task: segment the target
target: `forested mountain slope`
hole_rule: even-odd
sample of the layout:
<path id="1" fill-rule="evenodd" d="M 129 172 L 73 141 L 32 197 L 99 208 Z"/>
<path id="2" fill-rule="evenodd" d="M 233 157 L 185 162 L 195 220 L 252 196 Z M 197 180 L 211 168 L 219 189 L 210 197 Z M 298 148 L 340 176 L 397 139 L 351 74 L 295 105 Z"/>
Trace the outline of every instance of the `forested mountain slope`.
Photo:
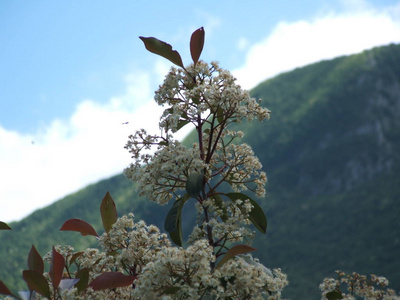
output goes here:
<path id="1" fill-rule="evenodd" d="M 288 288 L 293 299 L 296 292 L 302 290 L 300 299 L 307 299 L 307 293 L 316 294 L 318 280 L 337 269 L 353 272 L 381 274 L 387 276 L 396 289 L 400 290 L 400 226 L 398 220 L 400 210 L 400 45 L 389 45 L 359 54 L 318 63 L 281 75 L 258 86 L 252 91 L 255 97 L 260 97 L 273 113 L 269 124 L 262 129 L 253 123 L 246 131 L 257 134 L 248 134 L 246 139 L 261 159 L 269 177 L 268 189 L 269 195 L 264 203 L 269 219 L 269 231 L 265 240 L 257 245 L 258 249 L 265 249 L 262 255 L 264 263 L 280 266 L 291 275 L 291 283 Z"/>

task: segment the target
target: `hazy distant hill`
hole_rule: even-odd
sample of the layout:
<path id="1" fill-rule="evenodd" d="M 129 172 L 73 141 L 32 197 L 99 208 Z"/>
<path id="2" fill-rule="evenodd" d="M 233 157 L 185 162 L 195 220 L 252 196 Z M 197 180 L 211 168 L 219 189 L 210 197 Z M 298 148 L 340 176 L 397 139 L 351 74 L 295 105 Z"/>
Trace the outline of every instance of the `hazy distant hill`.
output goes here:
<path id="1" fill-rule="evenodd" d="M 256 239 L 257 256 L 269 267 L 281 267 L 289 276 L 290 283 L 284 296 L 294 299 L 320 299 L 318 285 L 325 276 L 332 276 L 336 269 L 367 274 L 372 273 L 388 277 L 393 288 L 400 289 L 400 136 L 400 45 L 389 45 L 354 55 L 321 62 L 283 74 L 264 82 L 252 90 L 252 95 L 260 99 L 272 112 L 271 120 L 266 123 L 241 124 L 241 129 L 246 133 L 245 141 L 250 144 L 261 160 L 268 175 L 268 195 L 262 203 L 268 217 L 268 227 L 267 234 Z M 106 191 L 110 191 L 120 212 L 134 211 L 137 217 L 162 227 L 167 208 L 158 206 L 136 197 L 133 184 L 120 175 L 90 186 L 77 193 L 73 194 L 17 223 L 11 224 L 14 230 L 10 232 L 0 232 L 0 278 L 11 286 L 20 287 L 23 283 L 20 277 L 31 244 L 35 244 L 42 254 L 51 249 L 51 244 L 73 244 L 81 249 L 96 241 L 92 238 L 57 231 L 64 221 L 73 217 L 85 219 L 100 228 L 99 204 Z"/>

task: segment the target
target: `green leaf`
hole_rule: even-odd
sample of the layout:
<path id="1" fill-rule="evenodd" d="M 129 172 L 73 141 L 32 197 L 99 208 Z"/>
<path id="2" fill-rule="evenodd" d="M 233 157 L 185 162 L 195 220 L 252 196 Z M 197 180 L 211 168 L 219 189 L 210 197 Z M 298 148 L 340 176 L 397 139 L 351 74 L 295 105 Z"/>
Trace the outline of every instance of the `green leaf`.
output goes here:
<path id="1" fill-rule="evenodd" d="M 181 218 L 179 218 L 177 226 L 177 229 L 174 231 L 169 232 L 170 238 L 175 245 L 182 247 L 183 243 L 183 236 L 182 231 Z"/>
<path id="2" fill-rule="evenodd" d="M 167 288 L 162 292 L 162 294 L 167 295 L 173 295 L 177 293 L 181 288 L 182 287 L 173 286 L 171 286 Z"/>
<path id="3" fill-rule="evenodd" d="M 65 265 L 64 257 L 59 253 L 55 250 L 54 246 L 53 245 L 52 252 L 52 258 L 50 270 L 49 274 L 52 282 L 54 292 L 56 290 L 59 285 L 62 278 L 63 272 Z"/>
<path id="4" fill-rule="evenodd" d="M 186 183 L 186 190 L 189 195 L 194 198 L 197 198 L 201 191 L 203 186 L 204 173 L 202 171 L 199 175 L 199 173 L 191 173 L 188 177 Z"/>
<path id="5" fill-rule="evenodd" d="M 339 290 L 335 290 L 330 292 L 325 295 L 328 300 L 344 299 L 343 298 L 343 296 L 341 291 Z"/>
<path id="6" fill-rule="evenodd" d="M 189 121 L 187 120 L 179 120 L 178 123 L 177 130 L 179 130 L 183 127 L 189 123 Z"/>
<path id="7" fill-rule="evenodd" d="M 147 50 L 151 52 L 161 56 L 169 60 L 173 63 L 183 68 L 184 68 L 182 60 L 180 55 L 177 51 L 173 50 L 172 51 L 172 46 L 169 44 L 159 40 L 153 37 L 144 37 L 140 36 L 139 38 L 142 40 Z"/>
<path id="8" fill-rule="evenodd" d="M 76 276 L 75 278 L 79 279 L 78 283 L 75 284 L 76 289 L 77 287 L 78 293 L 79 293 L 83 291 L 87 288 L 89 280 L 89 270 L 86 268 L 82 268 L 84 269 L 80 269 L 76 274 Z"/>
<path id="9" fill-rule="evenodd" d="M 265 214 L 263 210 L 258 204 L 257 202 L 248 196 L 244 194 L 240 193 L 229 193 L 225 195 L 230 198 L 233 202 L 238 199 L 243 200 L 243 201 L 248 199 L 252 205 L 254 207 L 253 208 L 249 214 L 249 219 L 258 230 L 263 233 L 266 233 L 267 225 L 267 220 Z"/>
<path id="10" fill-rule="evenodd" d="M 179 217 L 180 212 L 181 210 L 182 198 L 178 198 L 180 199 L 176 200 L 168 212 L 166 218 L 164 222 L 164 227 L 167 232 L 171 232 L 176 230 L 177 228 L 177 220 Z"/>
<path id="11" fill-rule="evenodd" d="M 93 288 L 94 291 L 105 289 L 110 289 L 132 285 L 133 281 L 137 278 L 134 276 L 130 275 L 126 275 L 122 273 L 118 272 L 106 272 L 101 274 L 92 281 L 89 286 Z"/>
<path id="12" fill-rule="evenodd" d="M 1 221 L 0 222 L 0 230 L 11 230 L 11 228 L 5 223 Z"/>
<path id="13" fill-rule="evenodd" d="M 250 252 L 256 251 L 257 250 L 247 245 L 236 245 L 229 249 L 228 251 L 218 264 L 216 268 L 219 268 L 228 261 L 234 257 L 240 254 L 244 254 Z"/>
<path id="14" fill-rule="evenodd" d="M 75 231 L 79 232 L 84 236 L 88 235 L 92 235 L 98 237 L 98 235 L 95 230 L 91 225 L 84 221 L 79 219 L 71 219 L 64 222 L 64 223 L 60 229 L 60 231 Z"/>
<path id="15" fill-rule="evenodd" d="M 31 270 L 24 270 L 23 273 L 23 278 L 27 283 L 28 286 L 31 291 L 35 291 L 41 295 L 51 300 L 51 296 L 49 287 L 47 281 L 42 274 L 38 273 L 37 271 Z"/>
<path id="16" fill-rule="evenodd" d="M 202 27 L 193 32 L 193 33 L 191 37 L 190 44 L 190 50 L 192 59 L 195 65 L 198 61 L 200 56 L 203 49 L 205 37 L 205 32 L 203 27 Z"/>
<path id="17" fill-rule="evenodd" d="M 100 208 L 101 215 L 103 226 L 105 230 L 107 233 L 111 230 L 112 226 L 117 220 L 117 212 L 114 200 L 112 198 L 109 192 L 107 192 L 102 201 Z"/>
<path id="18" fill-rule="evenodd" d="M 219 124 L 221 124 L 224 120 L 224 109 L 223 111 L 222 107 L 218 106 L 217 111 L 216 109 L 215 115 L 217 119 Z"/>
<path id="19" fill-rule="evenodd" d="M 220 197 L 221 196 L 216 194 L 216 195 L 211 196 L 212 200 L 213 198 L 215 202 L 215 205 L 220 209 L 222 209 L 223 213 L 220 217 L 221 217 L 222 221 L 226 222 L 228 219 L 228 213 L 226 207 L 224 206 L 223 199 Z"/>
<path id="20" fill-rule="evenodd" d="M 43 260 L 41 256 L 33 245 L 32 246 L 28 255 L 28 269 L 31 270 L 35 271 L 41 274 L 43 274 L 44 270 L 44 264 Z"/>
<path id="21" fill-rule="evenodd" d="M 77 252 L 73 254 L 69 262 L 70 265 L 72 265 L 76 260 L 78 258 L 85 252 L 81 251 L 79 252 Z"/>
<path id="22" fill-rule="evenodd" d="M 177 245 L 182 247 L 182 240 L 183 240 L 182 236 L 181 215 L 182 209 L 185 203 L 189 198 L 190 197 L 187 193 L 184 196 L 176 200 L 171 208 L 168 213 L 165 220 L 164 225 L 165 230 L 170 234 L 170 235 L 171 240 Z"/>

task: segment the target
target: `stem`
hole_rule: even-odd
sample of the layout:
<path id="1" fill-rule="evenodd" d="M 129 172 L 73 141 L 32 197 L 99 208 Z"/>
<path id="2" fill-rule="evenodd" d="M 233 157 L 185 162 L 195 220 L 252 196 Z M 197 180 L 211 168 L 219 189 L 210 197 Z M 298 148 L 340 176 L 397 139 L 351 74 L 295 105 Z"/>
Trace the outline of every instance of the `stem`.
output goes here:
<path id="1" fill-rule="evenodd" d="M 211 147 L 213 137 L 214 129 L 215 131 L 214 125 L 215 119 L 216 117 L 215 112 L 212 117 L 212 121 L 210 125 L 210 132 L 208 150 L 206 161 L 206 163 L 209 163 L 211 159 L 212 156 Z"/>
<path id="2" fill-rule="evenodd" d="M 207 234 L 209 245 L 213 247 L 214 249 L 214 241 L 211 227 L 208 223 L 209 222 L 210 218 L 208 212 L 208 207 L 206 207 L 203 205 L 202 205 L 204 213 L 204 222 L 205 222 L 208 224 L 206 226 Z M 205 191 L 205 185 L 203 185 L 202 194 L 202 198 L 205 199 L 207 198 Z M 215 262 L 210 262 L 210 268 L 213 270 L 215 267 Z"/>
<path id="3" fill-rule="evenodd" d="M 199 143 L 200 155 L 201 160 L 204 160 L 204 149 L 202 135 L 202 127 L 203 123 L 202 122 L 201 117 L 202 116 L 198 115 L 196 130 L 197 130 Z"/>
<path id="4" fill-rule="evenodd" d="M 209 160 L 207 162 L 208 164 L 217 146 L 219 140 L 220 140 L 222 133 L 226 126 L 225 125 L 225 120 L 221 123 L 221 127 L 217 137 L 214 144 L 213 145 L 211 151 L 209 147 L 208 152 L 209 150 L 207 159 Z M 210 140 L 212 143 L 212 135 L 213 131 L 212 129 L 210 136 Z M 211 146 L 211 143 L 210 144 Z"/>

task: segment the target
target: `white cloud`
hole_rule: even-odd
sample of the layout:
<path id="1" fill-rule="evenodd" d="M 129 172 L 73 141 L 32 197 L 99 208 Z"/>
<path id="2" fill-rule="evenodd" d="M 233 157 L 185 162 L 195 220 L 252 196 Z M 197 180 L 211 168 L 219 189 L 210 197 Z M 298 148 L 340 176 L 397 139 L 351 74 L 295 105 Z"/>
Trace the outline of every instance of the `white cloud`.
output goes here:
<path id="1" fill-rule="evenodd" d="M 130 154 L 123 148 L 129 135 L 138 129 L 144 128 L 152 133 L 159 133 L 158 124 L 162 109 L 151 100 L 156 86 L 152 86 L 153 79 L 159 83 L 167 68 L 163 63 L 157 62 L 152 73 L 146 72 L 134 72 L 126 77 L 126 94 L 111 98 L 107 104 L 103 105 L 97 103 L 92 100 L 84 100 L 76 108 L 72 116 L 67 121 L 55 120 L 47 127 L 36 135 L 22 135 L 16 132 L 7 131 L 0 127 L 0 194 L 0 220 L 7 222 L 20 219 L 38 208 L 46 206 L 56 200 L 89 184 L 109 176 L 120 173 L 130 162 Z M 188 129 L 179 136 L 184 136 Z"/>
<path id="2" fill-rule="evenodd" d="M 356 0 L 347 5 L 350 11 L 341 14 L 333 13 L 318 17 L 311 21 L 283 22 L 277 24 L 270 35 L 258 44 L 252 46 L 247 55 L 244 66 L 233 72 L 242 86 L 248 89 L 253 87 L 257 84 L 282 72 L 291 70 L 297 67 L 302 66 L 325 59 L 330 59 L 342 55 L 357 53 L 373 47 L 400 41 L 400 17 L 399 12 L 400 4 L 380 11 L 371 9 L 368 3 Z"/>

